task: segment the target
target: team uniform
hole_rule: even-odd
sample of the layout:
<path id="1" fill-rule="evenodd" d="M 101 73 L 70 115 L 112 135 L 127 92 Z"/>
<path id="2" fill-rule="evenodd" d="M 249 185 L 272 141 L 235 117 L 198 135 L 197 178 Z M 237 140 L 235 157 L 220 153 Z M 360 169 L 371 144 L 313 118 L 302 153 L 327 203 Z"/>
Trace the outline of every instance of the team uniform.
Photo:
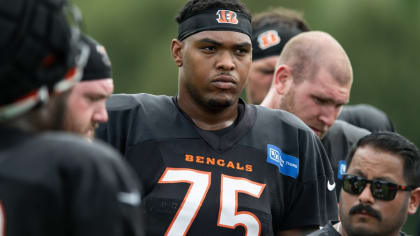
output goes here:
<path id="1" fill-rule="evenodd" d="M 176 97 L 138 94 L 134 95 L 113 95 L 107 102 L 109 121 L 97 129 L 97 135 L 120 150 L 135 170 L 144 188 L 144 200 L 146 228 L 147 235 L 221 235 L 274 235 L 276 231 L 325 224 L 329 218 L 335 219 L 337 214 L 337 205 L 334 190 L 328 191 L 327 183 L 333 184 L 333 173 L 327 157 L 320 142 L 305 124 L 289 113 L 246 104 L 241 99 L 239 105 L 239 115 L 233 126 L 217 131 L 205 131 L 198 128 L 188 116 L 178 106 Z"/>
<path id="2" fill-rule="evenodd" d="M 336 189 L 337 197 L 338 198 L 342 185 L 342 176 L 346 170 L 346 164 L 345 160 L 349 152 L 354 144 L 361 138 L 369 134 L 369 131 L 355 126 L 348 123 L 340 120 L 336 120 L 326 134 L 321 140 L 323 144 L 328 156 L 330 160 L 331 165 L 334 172 L 334 176 L 336 185 Z"/>
<path id="3" fill-rule="evenodd" d="M 357 105 L 350 105 L 344 106 L 341 112 L 338 117 L 338 119 L 343 120 L 351 124 L 368 130 L 372 132 L 377 131 L 389 131 L 394 132 L 395 130 L 394 126 L 392 122 L 386 114 L 382 111 L 372 106 L 364 104 Z"/>
<path id="4" fill-rule="evenodd" d="M 132 236 L 143 235 L 142 231 L 141 212 L 138 185 L 134 174 L 121 159 L 117 153 L 105 145 L 97 143 L 90 143 L 77 137 L 56 133 L 46 133 L 38 135 L 31 134 L 15 129 L 0 127 L 0 182 L 0 235 L 11 236 L 29 235 L 34 236 L 56 236 L 60 235 L 77 236 Z"/>

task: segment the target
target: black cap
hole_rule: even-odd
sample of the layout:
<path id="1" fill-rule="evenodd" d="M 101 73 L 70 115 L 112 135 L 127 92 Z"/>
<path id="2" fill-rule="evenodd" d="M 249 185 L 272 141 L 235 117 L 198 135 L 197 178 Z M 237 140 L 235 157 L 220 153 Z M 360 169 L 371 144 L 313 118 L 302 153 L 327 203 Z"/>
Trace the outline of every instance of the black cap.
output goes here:
<path id="1" fill-rule="evenodd" d="M 103 79 L 112 78 L 111 62 L 104 47 L 95 40 L 88 36 L 82 33 L 82 41 L 88 44 L 90 49 L 90 53 L 88 61 L 83 73 L 82 81 L 98 80 Z"/>

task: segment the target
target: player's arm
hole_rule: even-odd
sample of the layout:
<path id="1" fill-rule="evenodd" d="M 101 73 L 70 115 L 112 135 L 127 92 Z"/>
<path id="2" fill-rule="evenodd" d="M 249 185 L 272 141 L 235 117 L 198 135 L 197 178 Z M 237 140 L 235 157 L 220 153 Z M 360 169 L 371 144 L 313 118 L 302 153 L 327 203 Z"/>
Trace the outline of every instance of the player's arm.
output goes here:
<path id="1" fill-rule="evenodd" d="M 280 226 L 277 232 L 280 235 L 297 235 L 291 233 L 304 233 L 308 230 L 315 230 L 319 227 L 337 219 L 338 212 L 335 191 L 334 175 L 326 153 L 319 139 L 311 132 L 301 130 L 299 136 L 299 178 L 295 181 L 286 183 L 287 192 L 286 199 L 286 203 L 288 207 L 286 217 L 280 222 Z M 294 230 L 289 232 L 290 228 Z"/>
<path id="2" fill-rule="evenodd" d="M 80 158 L 75 159 L 85 158 L 84 164 L 75 164 L 75 162 L 70 160 L 64 168 L 65 183 L 63 191 L 67 193 L 70 200 L 69 207 L 71 227 L 74 236 L 89 236 L 93 235 L 110 236 L 138 236 L 143 235 L 143 229 L 140 204 L 141 199 L 139 186 L 132 171 L 117 153 L 104 145 L 98 145 L 96 142 L 91 144 L 91 150 L 84 149 L 78 153 Z"/>

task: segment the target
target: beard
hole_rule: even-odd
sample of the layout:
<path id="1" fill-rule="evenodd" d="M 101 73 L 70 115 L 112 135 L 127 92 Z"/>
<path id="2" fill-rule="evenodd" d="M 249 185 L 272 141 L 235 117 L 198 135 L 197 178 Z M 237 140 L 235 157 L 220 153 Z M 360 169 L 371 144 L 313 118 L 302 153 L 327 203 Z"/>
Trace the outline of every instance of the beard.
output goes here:
<path id="1" fill-rule="evenodd" d="M 235 103 L 232 99 L 224 99 L 210 98 L 206 99 L 195 87 L 188 83 L 187 82 L 186 87 L 186 88 L 188 92 L 192 98 L 194 102 L 210 111 L 215 112 L 217 112 L 222 111 L 231 106 Z"/>
<path id="2" fill-rule="evenodd" d="M 343 229 L 347 234 L 349 236 L 376 236 L 391 235 L 396 233 L 400 231 L 405 222 L 407 217 L 408 203 L 408 198 L 398 211 L 391 216 L 386 216 L 382 215 L 379 211 L 375 210 L 368 205 L 365 206 L 361 205 L 357 205 L 346 211 L 341 206 L 339 209 L 339 213 Z M 377 225 L 366 225 L 359 227 L 352 224 L 351 218 L 354 214 L 361 211 L 363 209 L 378 220 Z M 340 205 L 343 205 L 341 200 L 342 196 L 340 196 Z"/>
<path id="3" fill-rule="evenodd" d="M 295 92 L 293 88 L 289 88 L 291 89 L 286 93 L 281 101 L 280 105 L 280 109 L 287 111 L 294 114 L 295 100 Z"/>

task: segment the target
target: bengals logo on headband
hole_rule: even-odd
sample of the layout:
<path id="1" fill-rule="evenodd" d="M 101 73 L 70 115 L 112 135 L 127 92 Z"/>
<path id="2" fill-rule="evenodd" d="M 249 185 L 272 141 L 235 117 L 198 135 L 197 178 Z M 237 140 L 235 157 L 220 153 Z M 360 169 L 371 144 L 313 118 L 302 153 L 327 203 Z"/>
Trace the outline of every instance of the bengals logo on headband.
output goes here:
<path id="1" fill-rule="evenodd" d="M 273 30 L 269 30 L 262 33 L 258 36 L 258 40 L 259 46 L 262 50 L 272 47 L 279 44 L 281 40 L 279 36 L 277 31 Z"/>
<path id="2" fill-rule="evenodd" d="M 216 14 L 218 17 L 217 22 L 219 23 L 234 24 L 238 24 L 238 21 L 236 12 L 229 10 L 218 10 Z"/>

